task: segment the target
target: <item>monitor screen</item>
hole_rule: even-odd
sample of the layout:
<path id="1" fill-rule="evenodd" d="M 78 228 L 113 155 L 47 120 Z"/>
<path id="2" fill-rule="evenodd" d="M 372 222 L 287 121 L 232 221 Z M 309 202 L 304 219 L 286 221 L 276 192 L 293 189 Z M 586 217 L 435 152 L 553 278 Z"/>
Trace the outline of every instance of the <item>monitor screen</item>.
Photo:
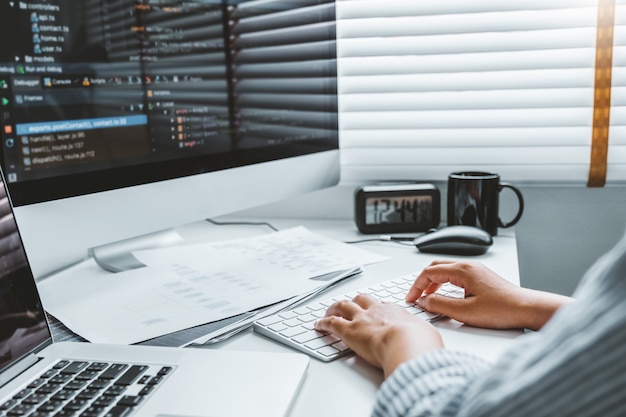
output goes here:
<path id="1" fill-rule="evenodd" d="M 313 186 L 279 185 L 270 175 L 275 163 L 316 157 L 338 151 L 337 90 L 334 1 L 320 0 L 183 1 L 171 0 L 27 0 L 0 3 L 0 96 L 2 133 L 1 161 L 28 252 L 36 269 L 39 250 L 34 250 L 43 233 L 61 235 L 80 223 L 80 247 L 100 244 L 165 227 L 255 205 L 287 195 L 281 187 L 303 192 L 337 182 L 325 178 Z M 252 195 L 242 187 L 259 179 L 252 167 L 258 166 L 268 175 L 264 189 Z M 93 223 L 107 222 L 106 230 L 120 225 L 122 232 L 99 233 L 83 216 L 94 216 Z M 143 224 L 145 212 L 157 210 L 177 213 Z M 205 181 L 194 177 L 217 177 L 222 189 L 196 188 Z M 159 206 L 143 207 L 145 198 L 139 194 L 146 184 Z M 187 194 L 201 191 L 208 202 L 187 201 L 171 189 Z M 230 200 L 233 193 L 240 201 L 219 208 L 210 200 Z M 246 167 L 239 182 L 232 182 L 225 174 Z M 317 162 L 308 176 L 322 175 L 327 168 Z M 170 183 L 184 178 L 195 181 L 193 186 Z M 92 205 L 112 204 L 102 215 Z M 78 212 L 64 204 L 81 204 Z M 115 195 L 115 190 L 126 190 L 124 195 Z M 102 194 L 107 196 L 104 201 L 93 197 Z"/>

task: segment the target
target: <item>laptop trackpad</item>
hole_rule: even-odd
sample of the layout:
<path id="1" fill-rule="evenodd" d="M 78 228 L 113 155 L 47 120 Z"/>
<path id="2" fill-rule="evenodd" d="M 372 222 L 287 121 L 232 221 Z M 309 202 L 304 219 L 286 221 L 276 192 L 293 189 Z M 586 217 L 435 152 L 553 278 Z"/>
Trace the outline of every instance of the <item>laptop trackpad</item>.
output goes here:
<path id="1" fill-rule="evenodd" d="M 301 355 L 288 353 L 282 354 L 259 352 L 246 352 L 218 350 L 184 349 L 190 353 L 181 360 L 177 369 L 159 390 L 158 401 L 149 402 L 138 411 L 140 416 L 187 417 L 207 416 L 216 417 L 274 417 L 286 415 L 300 387 L 307 368 L 309 359 Z"/>

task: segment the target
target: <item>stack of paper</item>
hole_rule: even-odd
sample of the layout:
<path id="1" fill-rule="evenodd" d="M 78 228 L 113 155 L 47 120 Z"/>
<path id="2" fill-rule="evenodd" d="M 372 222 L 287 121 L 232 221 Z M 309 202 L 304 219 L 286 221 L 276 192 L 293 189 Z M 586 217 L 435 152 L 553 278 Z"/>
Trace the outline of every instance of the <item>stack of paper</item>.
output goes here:
<path id="1" fill-rule="evenodd" d="M 250 238 L 132 252 L 147 267 L 123 272 L 87 275 L 84 268 L 71 269 L 46 279 L 39 284 L 45 309 L 74 332 L 93 342 L 128 344 L 136 343 L 184 329 L 238 315 L 310 292 L 324 285 L 322 275 L 380 261 L 386 258 L 352 246 L 317 235 L 302 227 Z"/>

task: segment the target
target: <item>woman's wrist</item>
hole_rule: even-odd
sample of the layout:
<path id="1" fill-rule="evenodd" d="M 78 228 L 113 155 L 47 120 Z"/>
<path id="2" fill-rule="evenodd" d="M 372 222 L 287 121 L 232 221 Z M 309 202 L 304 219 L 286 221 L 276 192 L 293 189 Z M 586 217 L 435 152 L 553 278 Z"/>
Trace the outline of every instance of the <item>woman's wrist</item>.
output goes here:
<path id="1" fill-rule="evenodd" d="M 383 356 L 380 360 L 385 378 L 389 377 L 398 366 L 407 361 L 415 358 L 429 351 L 443 348 L 444 344 L 440 334 L 437 330 L 428 323 L 424 323 L 425 325 L 421 329 L 414 326 L 395 326 L 389 329 L 383 338 L 382 343 L 382 349 L 378 350 Z"/>
<path id="2" fill-rule="evenodd" d="M 572 298 L 566 296 L 525 288 L 521 288 L 522 292 L 519 305 L 519 316 L 523 319 L 520 327 L 532 330 L 539 330 L 554 314 L 559 308 L 573 300 Z"/>

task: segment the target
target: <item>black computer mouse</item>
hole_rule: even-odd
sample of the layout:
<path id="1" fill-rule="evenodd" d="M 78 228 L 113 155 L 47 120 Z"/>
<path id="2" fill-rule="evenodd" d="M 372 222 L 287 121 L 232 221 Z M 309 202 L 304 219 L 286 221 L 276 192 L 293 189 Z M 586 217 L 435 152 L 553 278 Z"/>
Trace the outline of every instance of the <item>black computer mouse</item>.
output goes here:
<path id="1" fill-rule="evenodd" d="M 453 255 L 462 255 L 467 256 L 480 255 L 485 253 L 493 243 L 492 235 L 480 228 L 469 226 L 456 225 L 430 231 L 414 239 L 414 244 L 420 252 Z"/>

